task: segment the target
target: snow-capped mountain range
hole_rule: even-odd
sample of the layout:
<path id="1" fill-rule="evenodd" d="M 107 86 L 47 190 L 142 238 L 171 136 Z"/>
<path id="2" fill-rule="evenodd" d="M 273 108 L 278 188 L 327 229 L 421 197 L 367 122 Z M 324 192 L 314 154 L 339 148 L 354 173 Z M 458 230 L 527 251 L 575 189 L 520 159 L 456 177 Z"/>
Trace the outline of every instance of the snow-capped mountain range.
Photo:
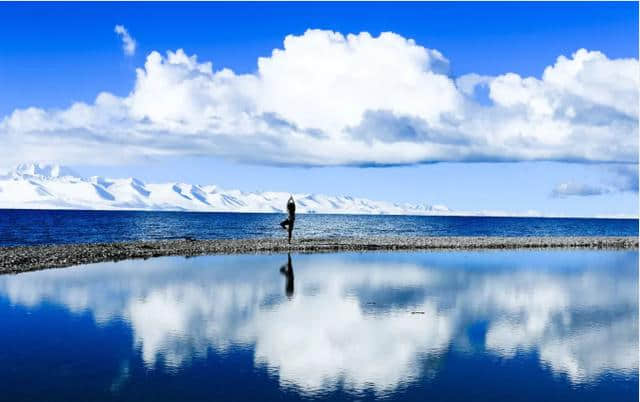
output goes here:
<path id="1" fill-rule="evenodd" d="M 236 212 L 283 212 L 290 193 L 284 192 L 248 192 L 222 189 L 214 185 L 197 185 L 177 182 L 161 183 L 146 183 L 135 178 L 112 179 L 99 176 L 81 177 L 68 168 L 56 165 L 32 164 L 21 164 L 11 171 L 0 176 L 0 208 L 47 209 L 144 210 L 170 210 Z M 454 214 L 448 208 L 441 206 L 403 204 L 344 196 L 333 196 L 305 193 L 293 194 L 297 205 L 297 212 L 304 213 L 392 214 L 415 215 L 443 215 Z"/>

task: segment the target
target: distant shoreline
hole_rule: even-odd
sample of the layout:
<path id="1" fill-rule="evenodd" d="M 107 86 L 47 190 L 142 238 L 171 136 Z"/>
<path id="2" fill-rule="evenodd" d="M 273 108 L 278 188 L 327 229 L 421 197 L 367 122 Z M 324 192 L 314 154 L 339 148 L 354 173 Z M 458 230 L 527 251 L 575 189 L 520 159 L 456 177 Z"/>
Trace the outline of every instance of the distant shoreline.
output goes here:
<path id="1" fill-rule="evenodd" d="M 453 211 L 438 213 L 406 214 L 384 213 L 373 214 L 349 212 L 323 212 L 309 211 L 305 212 L 299 211 L 297 215 L 324 215 L 347 216 L 393 216 L 426 217 L 461 218 L 519 218 L 542 219 L 574 219 L 589 220 L 593 219 L 602 220 L 633 220 L 640 221 L 640 217 L 635 215 L 589 216 L 547 215 L 504 214 L 479 213 L 475 214 L 464 211 L 457 213 Z M 36 207 L 32 208 L 16 208 L 0 206 L 0 212 L 5 211 L 26 211 L 79 212 L 139 212 L 162 213 L 183 213 L 208 214 L 286 214 L 286 210 L 276 211 L 222 211 L 200 210 L 176 209 L 131 209 L 125 208 L 103 209 L 67 208 L 52 208 L 46 207 L 40 208 Z"/>
<path id="2" fill-rule="evenodd" d="M 362 216 L 419 216 L 432 217 L 455 218 L 522 218 L 545 219 L 599 219 L 622 220 L 640 220 L 640 217 L 634 215 L 610 216 L 550 215 L 502 214 L 479 213 L 475 214 L 464 211 L 457 212 L 452 211 L 437 213 L 411 214 L 395 214 L 389 213 L 369 214 L 353 212 L 322 212 L 311 211 L 307 212 L 298 212 L 299 215 L 338 215 L 351 216 L 355 215 Z M 77 212 L 153 212 L 211 214 L 286 214 L 286 210 L 278 211 L 212 211 L 192 209 L 142 209 L 130 208 L 96 209 L 74 208 L 15 208 L 0 206 L 0 212 L 5 211 L 54 211 Z"/>
<path id="3" fill-rule="evenodd" d="M 299 238 L 294 240 L 290 246 L 281 238 L 266 238 L 231 240 L 193 240 L 189 239 L 108 243 L 0 247 L 0 274 L 25 272 L 50 268 L 59 268 L 92 263 L 167 256 L 194 256 L 224 254 L 284 253 L 288 252 L 313 253 L 355 251 L 474 250 L 531 249 L 610 249 L 615 250 L 638 249 L 638 237 L 608 237 L 604 236 L 582 237 L 418 237 L 395 236 L 388 237 Z"/>

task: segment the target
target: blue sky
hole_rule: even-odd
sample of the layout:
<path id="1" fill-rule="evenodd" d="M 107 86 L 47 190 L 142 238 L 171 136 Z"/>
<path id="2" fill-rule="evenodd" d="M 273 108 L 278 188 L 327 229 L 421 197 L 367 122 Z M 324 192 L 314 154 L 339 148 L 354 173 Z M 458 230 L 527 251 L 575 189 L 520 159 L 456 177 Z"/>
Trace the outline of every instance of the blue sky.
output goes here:
<path id="1" fill-rule="evenodd" d="M 582 48 L 606 54 L 603 66 L 615 59 L 638 59 L 638 4 L 630 3 L 338 3 L 246 3 L 211 3 L 180 4 L 162 3 L 36 4 L 0 3 L 0 119 L 24 108 L 37 107 L 53 116 L 51 111 L 68 109 L 75 101 L 92 105 L 101 91 L 126 99 L 137 83 L 135 68 L 143 68 L 150 52 L 183 49 L 187 56 L 196 55 L 198 62 L 212 61 L 214 72 L 226 67 L 236 74 L 257 74 L 257 57 L 270 57 L 273 49 L 282 49 L 286 35 L 301 37 L 301 47 L 314 45 L 305 33 L 308 28 L 347 33 L 369 32 L 375 39 L 382 32 L 393 32 L 402 38 L 413 39 L 418 46 L 439 51 L 449 63 L 445 75 L 452 81 L 469 74 L 496 77 L 512 72 L 523 78 L 531 76 L 541 81 L 544 70 L 562 55 L 572 60 L 573 53 Z M 337 166 L 323 166 L 327 155 L 319 153 L 302 160 L 281 160 L 277 154 L 251 158 L 252 143 L 231 144 L 232 153 L 218 140 L 204 152 L 185 151 L 172 156 L 158 156 L 156 150 L 133 160 L 100 159 L 99 163 L 66 150 L 58 159 L 81 173 L 139 177 L 151 181 L 179 180 L 252 190 L 262 189 L 356 195 L 378 199 L 443 204 L 455 209 L 524 211 L 535 210 L 549 214 L 599 215 L 604 214 L 638 214 L 637 181 L 635 187 L 621 184 L 634 175 L 633 163 L 637 163 L 637 118 L 616 120 L 625 107 L 614 104 L 620 93 L 595 95 L 614 98 L 596 126 L 630 131 L 618 144 L 621 151 L 606 151 L 613 141 L 596 142 L 582 153 L 573 152 L 570 142 L 565 152 L 526 154 L 518 150 L 509 150 L 502 157 L 499 152 L 473 149 L 457 160 L 445 151 L 406 159 L 402 156 L 386 159 L 368 153 L 336 161 Z M 404 110 L 393 110 L 393 118 L 375 116 L 370 125 L 361 125 L 354 129 L 360 140 L 382 124 L 393 126 L 390 133 L 380 141 L 406 139 L 398 126 L 411 125 L 410 135 L 426 138 L 415 133 L 414 121 L 399 120 L 412 117 L 410 104 Z M 120 37 L 113 31 L 116 24 L 124 25 L 137 44 L 134 55 L 124 54 Z M 294 114 L 278 113 L 287 123 L 301 129 L 314 118 L 302 110 Z M 477 84 L 470 99 L 482 105 L 490 84 Z M 307 96 L 308 105 L 293 104 L 311 111 L 322 102 Z M 39 154 L 25 146 L 23 159 L 28 160 Z M 596 74 L 615 76 L 618 72 L 602 68 Z M 433 128 L 430 109 L 423 116 Z M 118 148 L 111 145 L 103 151 L 118 153 Z M 104 129 L 90 138 L 110 135 Z M 242 154 L 235 153 L 240 146 L 249 150 Z M 379 163 L 393 167 L 364 167 Z M 569 189 L 558 197 L 558 188 Z M 52 146 L 63 147 L 57 139 Z M 336 97 L 336 108 L 343 107 Z M 592 93 L 584 96 L 593 102 Z M 495 163 L 502 159 L 514 162 Z"/>

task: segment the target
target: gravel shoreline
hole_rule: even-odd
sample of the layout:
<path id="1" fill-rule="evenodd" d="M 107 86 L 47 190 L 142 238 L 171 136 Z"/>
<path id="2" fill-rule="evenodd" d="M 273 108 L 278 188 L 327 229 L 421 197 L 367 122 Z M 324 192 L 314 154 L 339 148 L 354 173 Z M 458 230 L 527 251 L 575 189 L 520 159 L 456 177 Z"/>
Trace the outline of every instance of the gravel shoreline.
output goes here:
<path id="1" fill-rule="evenodd" d="M 290 246 L 284 239 L 272 238 L 229 240 L 199 240 L 187 239 L 156 241 L 111 243 L 0 247 L 0 274 L 14 273 L 92 263 L 164 256 L 192 256 L 216 254 L 269 253 L 282 253 L 287 252 L 310 253 L 345 251 L 390 250 L 476 250 L 507 249 L 564 249 L 568 248 L 591 249 L 638 249 L 638 237 L 347 237 L 345 238 L 303 238 L 294 240 Z"/>

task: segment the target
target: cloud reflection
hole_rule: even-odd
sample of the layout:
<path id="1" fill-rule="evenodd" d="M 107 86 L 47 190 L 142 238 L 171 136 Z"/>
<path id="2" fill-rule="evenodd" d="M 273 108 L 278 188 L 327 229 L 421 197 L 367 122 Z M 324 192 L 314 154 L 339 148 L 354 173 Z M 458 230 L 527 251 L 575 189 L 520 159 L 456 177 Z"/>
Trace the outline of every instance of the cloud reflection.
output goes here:
<path id="1" fill-rule="evenodd" d="M 71 313 L 90 312 L 99 324 L 120 318 L 130 323 L 135 344 L 149 368 L 161 363 L 177 368 L 207 354 L 210 348 L 224 354 L 232 346 L 253 348 L 255 364 L 277 375 L 282 386 L 310 394 L 340 385 L 355 392 L 370 389 L 380 393 L 406 385 L 425 375 L 426 361 L 437 363 L 452 347 L 463 348 L 468 327 L 479 321 L 489 322 L 480 352 L 512 359 L 519 352 L 537 352 L 542 365 L 576 383 L 591 381 L 604 373 L 629 373 L 637 371 L 638 323 L 636 253 L 613 253 L 592 263 L 590 254 L 556 252 L 560 259 L 538 257 L 544 253 L 496 253 L 415 254 L 409 259 L 406 254 L 328 255 L 294 256 L 292 264 L 281 256 L 250 256 L 158 259 L 97 264 L 89 268 L 71 268 L 0 277 L 0 292 L 16 305 L 35 306 L 45 301 L 66 306 Z M 496 255 L 504 255 L 497 267 L 490 264 Z M 284 264 L 286 284 L 278 270 Z M 293 294 L 293 264 L 295 268 L 295 298 Z"/>

